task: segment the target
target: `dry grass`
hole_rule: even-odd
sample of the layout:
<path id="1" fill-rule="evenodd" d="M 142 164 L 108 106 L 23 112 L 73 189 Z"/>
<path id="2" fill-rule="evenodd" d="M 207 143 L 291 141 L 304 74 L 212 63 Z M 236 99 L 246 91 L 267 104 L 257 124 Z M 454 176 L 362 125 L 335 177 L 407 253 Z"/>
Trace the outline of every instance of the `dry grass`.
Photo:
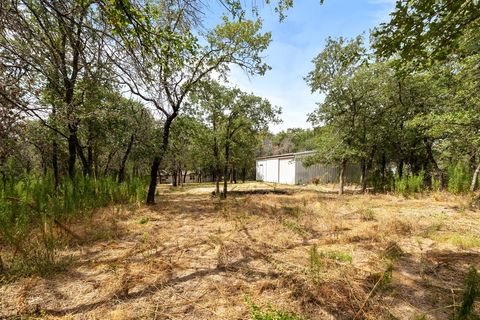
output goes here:
<path id="1" fill-rule="evenodd" d="M 44 278 L 25 278 L 0 286 L 0 318 L 18 316 L 60 319 L 248 319 L 252 315 L 248 301 L 311 319 L 412 319 L 424 315 L 428 319 L 450 319 L 458 306 L 464 279 L 470 265 L 480 268 L 480 214 L 468 206 L 468 199 L 441 193 L 410 199 L 388 195 L 359 195 L 350 190 L 350 194 L 338 197 L 329 186 L 286 187 L 255 183 L 239 184 L 228 200 L 221 203 L 211 197 L 212 185 L 191 186 L 175 190 L 162 186 L 159 190 L 158 205 L 134 210 L 126 208 L 112 208 L 99 211 L 91 221 L 70 225 L 85 241 L 68 242 L 61 254 L 74 257 L 67 271 Z"/>

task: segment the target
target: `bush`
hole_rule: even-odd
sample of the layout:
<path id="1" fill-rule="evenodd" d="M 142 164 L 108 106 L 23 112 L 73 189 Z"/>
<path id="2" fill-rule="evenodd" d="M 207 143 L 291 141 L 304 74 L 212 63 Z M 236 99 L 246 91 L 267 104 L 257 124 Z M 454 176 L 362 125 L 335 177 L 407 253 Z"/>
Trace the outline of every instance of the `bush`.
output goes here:
<path id="1" fill-rule="evenodd" d="M 480 316 L 475 312 L 474 307 L 475 301 L 480 295 L 480 278 L 477 271 L 475 267 L 471 266 L 467 275 L 465 282 L 465 288 L 463 294 L 463 300 L 461 305 L 456 315 L 455 314 L 455 319 L 459 320 L 476 319 L 480 319 Z"/>
<path id="2" fill-rule="evenodd" d="M 4 181 L 0 193 L 0 241 L 13 250 L 14 254 L 10 262 L 11 265 L 52 264 L 57 260 L 55 249 L 58 245 L 58 232 L 55 230 L 70 218 L 89 215 L 97 208 L 119 203 L 126 204 L 133 203 L 138 204 L 143 198 L 146 184 L 140 179 L 133 179 L 127 183 L 117 183 L 113 177 L 98 179 L 91 177 L 78 176 L 73 179 L 66 179 L 57 189 L 51 176 L 43 176 L 28 175 L 17 181 Z M 14 261 L 18 256 L 22 259 L 22 264 Z M 42 269 L 48 269 L 48 267 L 36 266 Z M 33 266 L 32 270 L 39 269 Z"/>
<path id="3" fill-rule="evenodd" d="M 303 318 L 293 313 L 278 310 L 270 306 L 263 308 L 253 303 L 250 303 L 251 307 L 251 319 L 254 320 L 303 320 Z"/>
<path id="4" fill-rule="evenodd" d="M 471 179 L 472 176 L 469 169 L 464 165 L 460 161 L 455 165 L 449 167 L 448 172 L 448 191 L 452 193 L 458 194 L 468 192 L 470 187 Z"/>
<path id="5" fill-rule="evenodd" d="M 402 177 L 397 176 L 394 180 L 394 191 L 398 194 L 406 195 L 412 193 L 418 193 L 424 191 L 425 187 L 424 182 L 425 173 L 422 169 L 417 175 L 413 174 L 407 174 L 405 168 Z"/>

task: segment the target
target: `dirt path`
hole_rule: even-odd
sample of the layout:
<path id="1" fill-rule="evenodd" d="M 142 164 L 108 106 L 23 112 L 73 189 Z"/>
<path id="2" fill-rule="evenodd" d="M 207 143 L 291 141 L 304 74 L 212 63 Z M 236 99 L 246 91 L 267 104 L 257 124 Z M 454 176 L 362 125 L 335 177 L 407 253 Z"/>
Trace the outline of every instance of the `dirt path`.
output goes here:
<path id="1" fill-rule="evenodd" d="M 449 319 L 459 301 L 464 278 L 470 265 L 480 266 L 480 213 L 468 209 L 466 199 L 438 194 L 415 199 L 405 199 L 387 195 L 347 195 L 343 197 L 309 188 L 276 188 L 273 194 L 258 190 L 273 190 L 269 185 L 247 184 L 238 187 L 228 201 L 221 203 L 211 199 L 211 186 L 187 188 L 178 193 L 162 187 L 156 207 L 131 210 L 109 209 L 97 213 L 83 234 L 89 241 L 69 245 L 61 254 L 74 257 L 68 270 L 46 278 L 33 277 L 2 285 L 0 289 L 0 317 L 8 318 L 23 314 L 49 318 L 82 319 L 250 319 L 251 303 L 296 313 L 310 319 L 350 319 L 354 317 L 376 319 L 410 319 L 424 315 L 436 319 Z"/>

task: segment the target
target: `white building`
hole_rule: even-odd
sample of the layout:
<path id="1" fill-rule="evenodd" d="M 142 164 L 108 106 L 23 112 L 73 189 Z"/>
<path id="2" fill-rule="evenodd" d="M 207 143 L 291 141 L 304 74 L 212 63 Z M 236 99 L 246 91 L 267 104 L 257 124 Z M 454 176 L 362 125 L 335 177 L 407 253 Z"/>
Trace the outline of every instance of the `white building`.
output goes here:
<path id="1" fill-rule="evenodd" d="M 305 152 L 282 154 L 257 158 L 256 163 L 256 180 L 260 181 L 287 184 L 304 184 L 312 182 L 313 179 L 318 178 L 320 183 L 329 183 L 338 181 L 340 171 L 338 166 L 330 165 L 316 164 L 309 167 L 305 167 L 302 162 L 302 158 L 314 154 L 315 151 L 305 151 Z M 347 165 L 344 179 L 348 182 L 358 182 L 360 174 L 359 165 Z"/>

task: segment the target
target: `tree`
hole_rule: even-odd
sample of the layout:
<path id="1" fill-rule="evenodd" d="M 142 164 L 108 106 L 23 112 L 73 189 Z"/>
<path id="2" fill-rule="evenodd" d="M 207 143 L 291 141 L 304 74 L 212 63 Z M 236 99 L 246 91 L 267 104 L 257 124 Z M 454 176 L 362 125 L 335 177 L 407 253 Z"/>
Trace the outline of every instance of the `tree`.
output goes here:
<path id="1" fill-rule="evenodd" d="M 255 136 L 255 134 L 268 128 L 268 122 L 278 122 L 278 116 L 281 110 L 277 107 L 272 107 L 268 101 L 252 94 L 248 94 L 236 88 L 232 89 L 211 81 L 209 82 L 204 82 L 201 88 L 192 97 L 193 102 L 199 104 L 203 111 L 204 121 L 208 123 L 212 132 L 213 146 L 213 157 L 215 162 L 216 180 L 216 194 L 223 198 L 227 198 L 228 180 L 228 174 L 232 164 L 232 152 L 235 146 L 240 146 L 248 140 L 248 136 Z M 222 163 L 223 161 L 223 191 L 220 193 L 219 183 L 222 169 Z M 249 149 L 242 149 L 243 153 Z"/>
<path id="2" fill-rule="evenodd" d="M 461 39 L 466 36 L 470 37 L 474 46 L 462 51 L 464 54 L 469 52 L 478 52 L 478 29 L 480 25 L 480 3 L 476 0 L 444 0 L 440 1 L 432 0 L 401 0 L 396 2 L 396 7 L 391 19 L 388 23 L 383 23 L 373 31 L 373 45 L 379 56 L 399 58 L 402 66 L 413 64 L 413 66 L 421 65 L 427 67 L 436 61 L 446 61 L 451 54 L 459 52 Z"/>
<path id="3" fill-rule="evenodd" d="M 90 174 L 88 162 L 78 137 L 79 124 L 78 109 L 83 99 L 83 93 L 79 88 L 79 84 L 92 74 L 93 70 L 101 70 L 101 39 L 93 35 L 91 29 L 95 23 L 93 18 L 95 10 L 92 1 L 80 1 L 72 0 L 64 1 L 38 0 L 30 1 L 23 0 L 19 1 L 9 1 L 4 4 L 2 9 L 9 13 L 2 17 L 3 28 L 0 36 L 4 57 L 10 61 L 11 68 L 22 68 L 28 77 L 23 84 L 31 93 L 28 100 L 10 100 L 30 116 L 44 119 L 42 113 L 47 109 L 41 102 L 45 93 L 42 89 L 48 89 L 49 101 L 53 105 L 52 113 L 62 112 L 66 119 L 68 147 L 69 152 L 68 169 L 70 177 L 74 175 L 77 156 L 79 156 L 86 174 Z M 59 128 L 49 127 L 55 131 Z"/>
<path id="4" fill-rule="evenodd" d="M 358 145 L 359 132 L 365 129 L 365 117 L 368 107 L 368 100 L 371 90 L 363 85 L 359 85 L 357 75 L 358 71 L 369 61 L 362 43 L 362 38 L 358 37 L 350 41 L 340 38 L 336 40 L 329 38 L 324 50 L 314 59 L 315 69 L 305 78 L 312 90 L 326 94 L 325 100 L 319 104 L 318 109 L 313 113 L 309 115 L 309 120 L 315 125 L 328 125 L 329 129 L 321 132 L 332 136 L 319 139 L 320 144 L 325 143 L 318 149 L 322 149 L 327 146 L 331 151 L 327 153 L 331 159 L 334 159 L 340 163 L 339 194 L 343 194 L 344 176 L 348 160 L 360 156 L 364 150 Z M 325 156 L 316 154 L 319 160 L 330 162 Z"/>
<path id="5" fill-rule="evenodd" d="M 225 16 L 222 23 L 209 32 L 198 32 L 201 39 L 193 35 L 197 16 L 189 10 L 194 4 L 190 0 L 180 1 L 169 7 L 138 7 L 135 12 L 140 12 L 135 23 L 116 31 L 119 35 L 116 39 L 117 46 L 112 47 L 109 54 L 118 69 L 123 83 L 130 88 L 131 92 L 155 107 L 163 117 L 163 131 L 159 148 L 153 158 L 150 181 L 147 199 L 147 204 L 153 204 L 157 180 L 157 172 L 168 148 L 171 125 L 181 111 L 189 93 L 197 86 L 199 82 L 213 72 L 225 73 L 232 64 L 238 65 L 251 74 L 264 73 L 268 68 L 262 61 L 260 54 L 270 43 L 270 33 L 260 34 L 261 21 L 244 20 L 242 16 L 233 22 Z"/>

